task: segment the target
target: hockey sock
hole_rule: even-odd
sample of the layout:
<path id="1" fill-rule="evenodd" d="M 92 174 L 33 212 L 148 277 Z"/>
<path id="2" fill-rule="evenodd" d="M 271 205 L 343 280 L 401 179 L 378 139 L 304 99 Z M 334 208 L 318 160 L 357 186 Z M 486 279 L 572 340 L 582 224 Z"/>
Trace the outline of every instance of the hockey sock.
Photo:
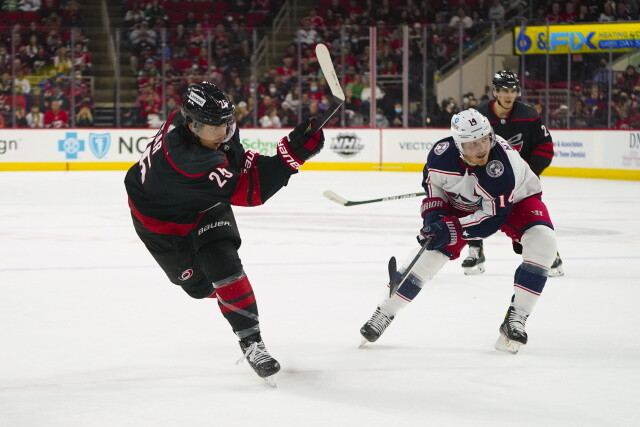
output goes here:
<path id="1" fill-rule="evenodd" d="M 516 270 L 514 277 L 514 297 L 512 303 L 515 310 L 521 314 L 528 316 L 532 311 L 544 287 L 547 280 L 547 269 L 527 262 L 523 262 Z"/>
<path id="2" fill-rule="evenodd" d="M 211 297 L 216 296 L 220 310 L 231 326 L 234 332 L 241 339 L 260 332 L 259 327 L 259 319 L 257 305 L 252 287 L 243 270 L 238 274 L 214 283 L 215 292 Z"/>

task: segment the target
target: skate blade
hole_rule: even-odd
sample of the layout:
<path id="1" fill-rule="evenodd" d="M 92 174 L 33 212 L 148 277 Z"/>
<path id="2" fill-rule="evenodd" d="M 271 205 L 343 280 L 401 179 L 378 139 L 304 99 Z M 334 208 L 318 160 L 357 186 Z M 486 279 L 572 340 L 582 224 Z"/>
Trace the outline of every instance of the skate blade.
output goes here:
<path id="1" fill-rule="evenodd" d="M 499 337 L 494 346 L 496 350 L 512 354 L 516 354 L 519 350 L 522 345 L 522 343 L 508 339 L 505 335 L 501 333 Z"/>
<path id="2" fill-rule="evenodd" d="M 552 268 L 549 270 L 548 277 L 560 277 L 564 275 L 563 267 L 561 266 L 559 266 L 555 268 Z"/>
<path id="3" fill-rule="evenodd" d="M 272 376 L 264 377 L 263 379 L 265 382 L 265 384 L 272 388 L 277 388 L 277 386 L 276 375 L 270 375 Z"/>
<path id="4" fill-rule="evenodd" d="M 464 273 L 466 275 L 477 275 L 481 274 L 485 272 L 485 268 L 483 263 L 473 267 L 463 267 Z"/>

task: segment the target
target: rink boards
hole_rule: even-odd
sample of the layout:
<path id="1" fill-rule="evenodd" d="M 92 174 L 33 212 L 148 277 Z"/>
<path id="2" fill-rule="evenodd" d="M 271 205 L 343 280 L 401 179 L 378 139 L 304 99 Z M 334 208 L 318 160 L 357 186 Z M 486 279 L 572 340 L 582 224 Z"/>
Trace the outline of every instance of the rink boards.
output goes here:
<path id="1" fill-rule="evenodd" d="M 0 171 L 92 170 L 125 170 L 138 160 L 150 139 L 156 133 L 156 129 L 144 129 L 79 128 L 56 130 L 19 130 L 5 129 L 0 140 Z M 421 171 L 428 152 L 438 140 L 449 135 L 449 129 L 403 129 L 334 128 L 325 130 L 325 149 L 304 165 L 304 169 L 314 170 L 393 171 Z M 640 180 L 640 132 L 617 130 L 552 130 L 555 154 L 551 167 L 545 171 L 544 175 L 578 177 Z M 241 129 L 241 141 L 246 149 L 254 150 L 264 155 L 274 155 L 277 143 L 290 129 L 248 129 Z"/>

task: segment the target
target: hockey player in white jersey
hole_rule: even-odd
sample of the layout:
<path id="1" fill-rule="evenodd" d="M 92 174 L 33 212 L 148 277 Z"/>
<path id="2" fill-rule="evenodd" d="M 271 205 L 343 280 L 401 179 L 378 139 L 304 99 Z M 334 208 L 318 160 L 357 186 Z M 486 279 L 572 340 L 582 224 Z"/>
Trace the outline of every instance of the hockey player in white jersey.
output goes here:
<path id="1" fill-rule="evenodd" d="M 469 240 L 485 238 L 500 230 L 514 241 L 522 244 L 522 262 L 516 270 L 513 283 L 514 293 L 499 331 L 500 335 L 495 345 L 496 349 L 515 354 L 528 339 L 525 324 L 545 286 L 548 272 L 556 256 L 557 247 L 554 229 L 546 207 L 541 199 L 542 189 L 539 179 L 517 152 L 502 138 L 495 135 L 487 118 L 473 108 L 452 116 L 451 125 L 452 136 L 438 141 L 430 151 L 423 173 L 423 186 L 426 192 L 421 209 L 423 225 L 417 240 L 427 247 L 397 291 L 389 297 L 388 293 L 360 331 L 366 342 L 374 342 L 379 338 L 400 310 L 415 298 L 425 284 L 434 277 L 447 261 L 457 259 Z M 416 255 L 419 247 L 408 256 L 397 275 L 402 275 L 407 266 Z"/>

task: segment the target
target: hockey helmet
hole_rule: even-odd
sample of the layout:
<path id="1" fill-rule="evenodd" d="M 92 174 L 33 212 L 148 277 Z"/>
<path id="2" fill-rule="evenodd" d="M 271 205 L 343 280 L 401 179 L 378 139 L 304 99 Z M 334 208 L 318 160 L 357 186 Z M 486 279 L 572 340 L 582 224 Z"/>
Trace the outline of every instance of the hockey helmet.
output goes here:
<path id="1" fill-rule="evenodd" d="M 196 134 L 201 125 L 210 125 L 214 126 L 227 125 L 227 135 L 224 142 L 228 141 L 232 137 L 235 130 L 235 117 L 234 115 L 235 107 L 228 97 L 226 93 L 215 84 L 208 82 L 202 82 L 202 83 L 190 85 L 183 97 L 182 102 L 181 112 L 187 123 L 194 123 L 196 130 Z"/>
<path id="2" fill-rule="evenodd" d="M 488 119 L 475 109 L 470 108 L 454 115 L 451 120 L 451 131 L 455 144 L 462 156 L 464 154 L 462 144 L 475 141 L 489 135 L 491 140 L 491 147 L 495 146 L 495 135 Z"/>
<path id="3" fill-rule="evenodd" d="M 518 95 L 520 95 L 520 83 L 517 74 L 512 71 L 508 70 L 501 70 L 496 73 L 493 77 L 492 82 L 494 94 L 499 91 L 500 88 L 513 88 L 517 89 Z"/>

